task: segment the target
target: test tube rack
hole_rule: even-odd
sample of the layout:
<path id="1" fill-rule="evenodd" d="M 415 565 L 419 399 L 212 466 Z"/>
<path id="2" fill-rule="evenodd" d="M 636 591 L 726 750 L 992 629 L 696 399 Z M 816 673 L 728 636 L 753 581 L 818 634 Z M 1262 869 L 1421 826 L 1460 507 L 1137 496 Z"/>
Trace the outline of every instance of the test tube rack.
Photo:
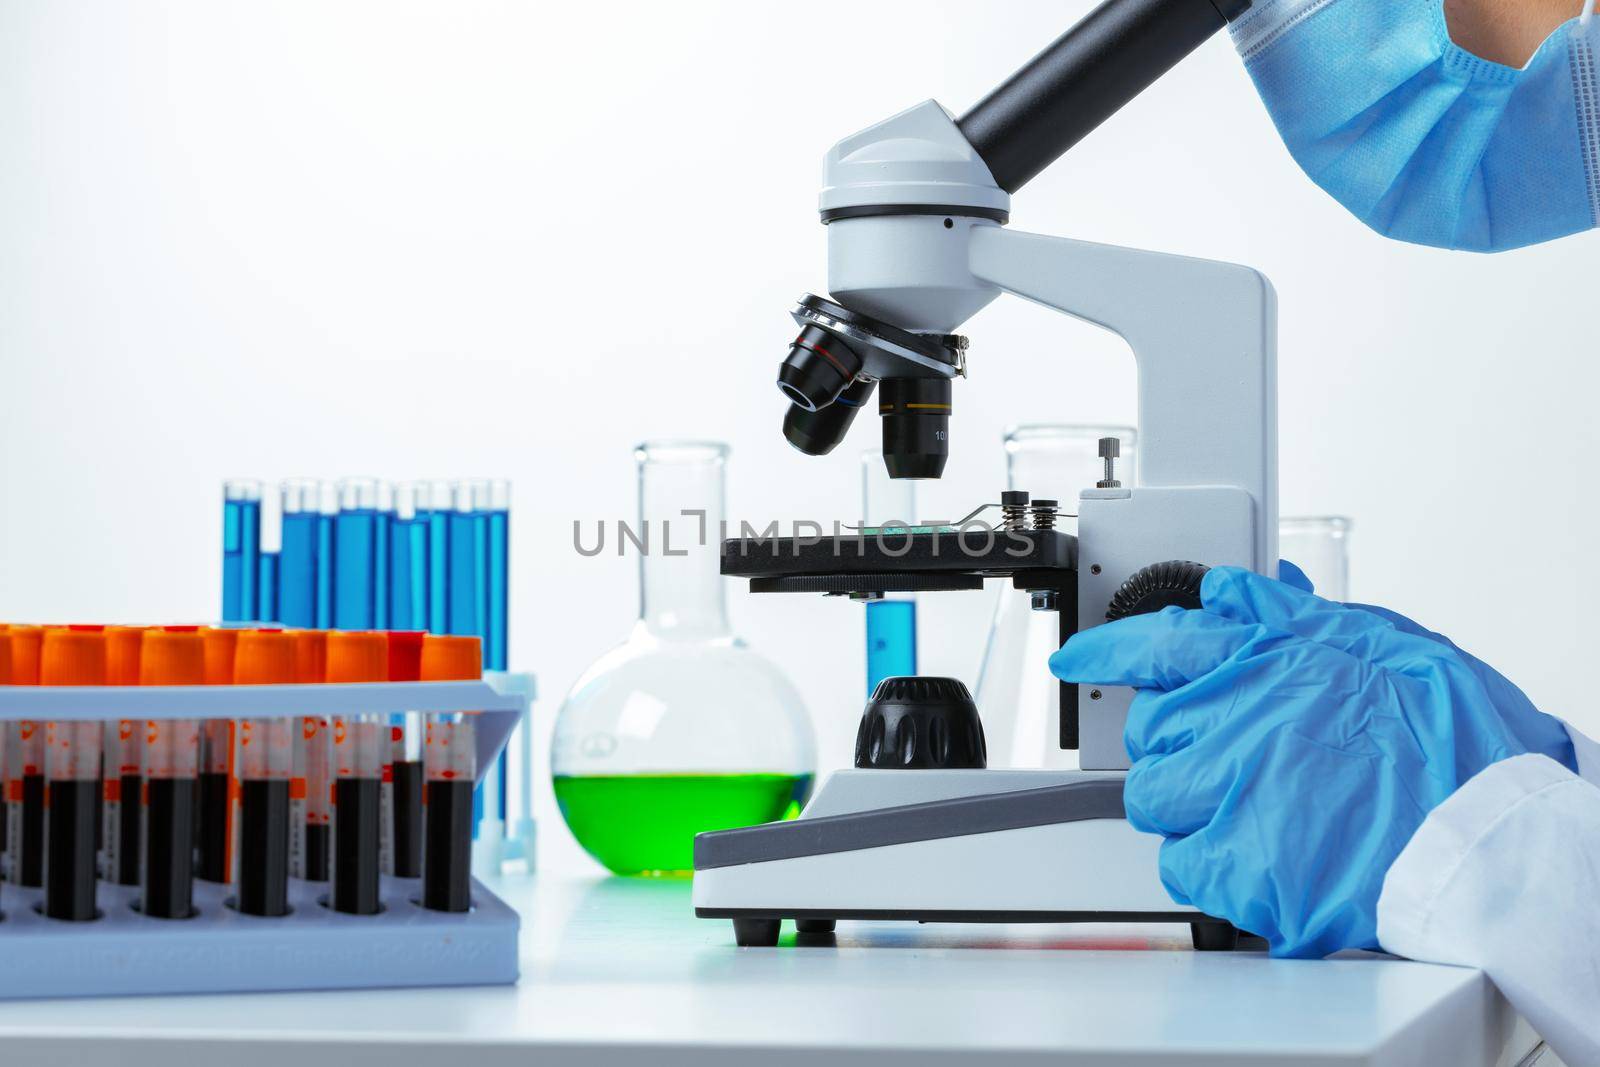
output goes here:
<path id="1" fill-rule="evenodd" d="M 519 916 L 478 881 L 473 882 L 471 911 L 454 915 L 420 907 L 420 880 L 384 878 L 383 911 L 373 916 L 345 915 L 325 906 L 329 885 L 290 879 L 291 914 L 277 919 L 242 915 L 228 905 L 233 887 L 196 880 L 193 917 L 181 920 L 147 917 L 137 911 L 138 888 L 98 884 L 99 919 L 84 923 L 45 918 L 38 907 L 43 891 L 6 882 L 0 890 L 0 999 L 505 984 L 517 981 Z M 532 699 L 532 677 L 491 672 L 481 681 L 178 687 L 64 687 L 0 686 L 0 720 L 231 719 L 338 714 L 475 711 L 478 775 L 490 768 Z"/>

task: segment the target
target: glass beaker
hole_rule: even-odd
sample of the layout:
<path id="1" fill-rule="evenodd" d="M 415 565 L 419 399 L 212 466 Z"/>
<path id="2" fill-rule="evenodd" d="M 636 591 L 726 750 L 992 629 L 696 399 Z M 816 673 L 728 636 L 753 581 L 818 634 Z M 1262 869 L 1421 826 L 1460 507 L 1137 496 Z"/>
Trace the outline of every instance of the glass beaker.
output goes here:
<path id="1" fill-rule="evenodd" d="M 1028 596 L 1001 582 L 979 674 L 975 697 L 988 743 L 990 768 L 1076 767 L 1076 753 L 1059 748 L 1059 683 L 1048 669 L 1049 656 L 1061 646 L 1058 614 L 1032 610 Z M 1062 510 L 1058 528 L 1075 533 L 1079 491 L 1093 487 L 1104 475 L 1097 442 L 1104 437 L 1119 438 L 1118 480 L 1126 487 L 1136 484 L 1137 431 L 1132 427 L 1113 425 L 1036 424 L 1011 427 L 1004 436 L 1007 465 L 1007 489 L 1028 491 L 1034 499 L 1055 499 Z"/>
<path id="2" fill-rule="evenodd" d="M 1349 518 L 1337 516 L 1285 517 L 1280 519 L 1280 557 L 1299 566 L 1313 584 L 1315 593 L 1325 599 L 1344 603 L 1349 597 L 1348 540 L 1353 523 Z"/>
<path id="3" fill-rule="evenodd" d="M 727 446 L 708 442 L 649 442 L 636 447 L 640 522 L 634 530 L 619 524 L 615 533 L 640 555 L 640 612 L 627 642 L 600 657 L 575 683 L 557 717 L 552 747 L 553 790 L 566 823 L 585 850 L 616 874 L 688 874 L 691 870 L 695 833 L 774 821 L 796 812 L 809 793 L 815 769 L 815 737 L 798 691 L 777 667 L 745 646 L 730 630 L 720 563 Z"/>

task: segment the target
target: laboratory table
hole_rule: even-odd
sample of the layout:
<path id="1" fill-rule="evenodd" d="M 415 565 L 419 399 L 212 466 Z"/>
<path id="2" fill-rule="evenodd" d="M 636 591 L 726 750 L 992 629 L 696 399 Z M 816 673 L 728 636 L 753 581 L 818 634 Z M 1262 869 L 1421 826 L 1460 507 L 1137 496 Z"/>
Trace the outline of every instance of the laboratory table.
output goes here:
<path id="1" fill-rule="evenodd" d="M 516 987 L 12 1002 L 0 1005 L 0 1063 L 242 1067 L 584 1065 L 910 1064 L 1368 1064 L 1515 1065 L 1537 1042 L 1481 972 L 1370 956 L 1318 961 L 1273 961 L 1258 953 L 1194 953 L 1185 927 L 1089 926 L 1006 927 L 841 923 L 835 944 L 799 944 L 791 931 L 777 949 L 735 949 L 729 922 L 694 919 L 686 882 L 523 877 L 491 883 L 523 915 L 522 978 Z"/>

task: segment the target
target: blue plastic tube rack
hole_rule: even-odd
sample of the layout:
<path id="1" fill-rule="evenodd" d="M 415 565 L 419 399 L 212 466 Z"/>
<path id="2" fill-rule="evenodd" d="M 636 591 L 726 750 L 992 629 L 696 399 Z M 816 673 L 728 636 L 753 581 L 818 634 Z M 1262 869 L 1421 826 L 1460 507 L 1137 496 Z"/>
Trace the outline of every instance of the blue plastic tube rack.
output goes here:
<path id="1" fill-rule="evenodd" d="M 150 919 L 134 909 L 139 889 L 97 884 L 99 919 L 85 923 L 47 919 L 33 908 L 43 891 L 6 884 L 0 890 L 0 999 L 501 984 L 517 981 L 519 920 L 516 912 L 475 881 L 472 910 L 458 915 L 420 908 L 420 880 L 388 878 L 383 882 L 384 910 L 375 916 L 344 915 L 321 905 L 328 886 L 290 879 L 291 914 L 277 919 L 241 915 L 225 904 L 234 887 L 195 881 L 196 916 L 186 920 Z M 0 720 L 87 720 L 262 717 L 474 710 L 479 774 L 490 768 L 533 697 L 533 682 L 529 676 L 488 673 L 482 681 L 267 686 L 79 687 L 0 686 Z"/>

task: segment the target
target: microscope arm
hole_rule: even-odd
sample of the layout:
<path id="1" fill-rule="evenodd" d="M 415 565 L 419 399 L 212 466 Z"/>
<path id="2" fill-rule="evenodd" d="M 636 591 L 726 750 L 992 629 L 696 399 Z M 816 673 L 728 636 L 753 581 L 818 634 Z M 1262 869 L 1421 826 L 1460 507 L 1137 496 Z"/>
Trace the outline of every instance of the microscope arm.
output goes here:
<path id="1" fill-rule="evenodd" d="M 1139 486 L 1235 486 L 1249 495 L 1257 521 L 1253 569 L 1275 575 L 1277 530 L 1275 295 L 1264 275 L 1244 266 L 988 227 L 974 227 L 968 248 L 972 275 L 1003 290 L 1112 331 L 1129 343 L 1138 364 Z"/>
<path id="2" fill-rule="evenodd" d="M 1137 359 L 1140 442 L 1136 485 L 1084 490 L 1079 501 L 1078 629 L 1100 624 L 1121 582 L 1148 565 L 1174 559 L 1245 567 L 1275 577 L 1278 557 L 1275 294 L 1261 274 L 1242 266 L 1005 230 L 991 225 L 973 228 L 967 249 L 974 279 L 1107 329 L 1126 340 Z M 1133 692 L 1123 687 L 1077 687 L 1075 722 L 1069 693 L 1063 693 L 1063 747 L 1077 743 L 1082 768 L 1123 769 L 1129 765 L 1121 734 Z"/>

